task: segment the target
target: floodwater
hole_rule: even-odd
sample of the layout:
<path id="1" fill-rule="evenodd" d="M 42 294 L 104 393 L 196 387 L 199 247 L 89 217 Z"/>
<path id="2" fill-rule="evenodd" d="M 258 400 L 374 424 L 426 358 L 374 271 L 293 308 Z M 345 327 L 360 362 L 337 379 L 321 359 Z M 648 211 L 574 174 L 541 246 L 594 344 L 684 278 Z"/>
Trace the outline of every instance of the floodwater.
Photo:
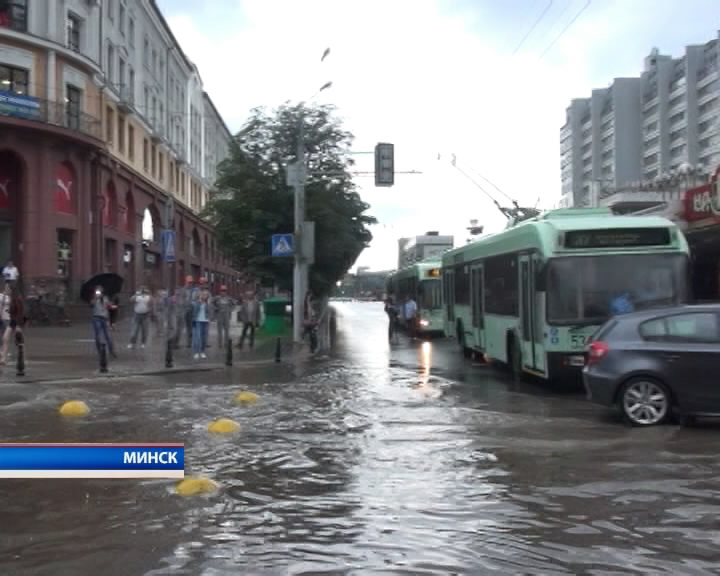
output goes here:
<path id="1" fill-rule="evenodd" d="M 720 496 L 717 425 L 686 429 L 668 426 L 645 430 L 628 429 L 577 396 L 554 394 L 532 385 L 514 386 L 486 367 L 474 366 L 446 342 L 388 344 L 381 304 L 340 304 L 340 343 L 331 357 L 225 374 L 201 374 L 90 385 L 33 385 L 0 397 L 0 437 L 5 441 L 184 441 L 188 473 L 210 476 L 221 488 L 209 496 L 179 497 L 172 481 L 102 480 L 8 480 L 0 482 L 0 573 L 23 575 L 178 575 L 491 574 L 720 574 Z M 56 413 L 60 401 L 83 398 L 93 410 L 86 418 L 68 423 Z M 240 435 L 216 438 L 207 433 L 207 423 L 220 416 L 233 418 L 243 426 Z M 232 406 L 232 396 L 243 388 L 260 394 L 260 403 L 247 407 Z"/>

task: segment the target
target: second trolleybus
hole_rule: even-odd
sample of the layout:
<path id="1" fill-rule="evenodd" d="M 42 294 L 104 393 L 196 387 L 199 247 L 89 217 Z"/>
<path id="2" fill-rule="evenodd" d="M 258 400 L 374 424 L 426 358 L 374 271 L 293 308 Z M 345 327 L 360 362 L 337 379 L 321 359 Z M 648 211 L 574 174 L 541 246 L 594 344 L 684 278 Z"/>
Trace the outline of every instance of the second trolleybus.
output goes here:
<path id="1" fill-rule="evenodd" d="M 442 334 L 445 330 L 442 305 L 441 264 L 439 260 L 428 260 L 409 265 L 393 272 L 388 276 L 386 284 L 386 292 L 392 296 L 399 309 L 399 321 L 404 327 L 406 323 L 403 312 L 403 308 L 407 298 L 411 297 L 416 302 L 417 308 L 415 332 L 419 334 Z"/>

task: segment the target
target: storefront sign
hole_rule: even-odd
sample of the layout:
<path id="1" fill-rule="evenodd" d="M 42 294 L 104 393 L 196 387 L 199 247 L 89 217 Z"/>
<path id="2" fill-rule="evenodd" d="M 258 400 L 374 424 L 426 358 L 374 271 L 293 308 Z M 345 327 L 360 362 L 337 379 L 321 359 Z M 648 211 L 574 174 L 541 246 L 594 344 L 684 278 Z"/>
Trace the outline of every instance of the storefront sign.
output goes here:
<path id="1" fill-rule="evenodd" d="M 67 163 L 60 163 L 56 169 L 55 188 L 55 208 L 58 213 L 74 214 L 74 203 L 73 199 L 75 179 L 73 170 Z"/>
<path id="2" fill-rule="evenodd" d="M 0 115 L 33 120 L 39 120 L 41 116 L 40 104 L 36 98 L 7 91 L 0 91 Z"/>
<path id="3" fill-rule="evenodd" d="M 699 187 L 688 190 L 685 195 L 685 220 L 689 223 L 700 223 L 700 221 L 707 221 L 702 224 L 711 224 L 720 222 L 720 166 L 711 179 L 710 183 Z"/>

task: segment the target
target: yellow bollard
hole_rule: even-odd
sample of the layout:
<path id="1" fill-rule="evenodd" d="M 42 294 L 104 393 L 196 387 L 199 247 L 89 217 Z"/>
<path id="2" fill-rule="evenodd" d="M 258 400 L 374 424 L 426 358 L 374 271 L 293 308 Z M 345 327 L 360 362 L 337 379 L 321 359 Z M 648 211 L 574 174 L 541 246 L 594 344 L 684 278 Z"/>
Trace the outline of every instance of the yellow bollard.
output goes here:
<path id="1" fill-rule="evenodd" d="M 236 404 L 248 405 L 257 403 L 259 399 L 258 395 L 252 392 L 248 391 L 241 391 L 235 395 L 234 400 Z"/>
<path id="2" fill-rule="evenodd" d="M 205 477 L 186 477 L 176 485 L 176 494 L 183 496 L 190 496 L 200 494 L 205 494 L 213 492 L 218 489 L 218 485 L 210 479 Z"/>
<path id="3" fill-rule="evenodd" d="M 224 418 L 219 418 L 212 422 L 208 426 L 208 431 L 214 434 L 230 434 L 236 432 L 240 429 L 240 425 L 236 422 L 230 419 Z"/>
<path id="4" fill-rule="evenodd" d="M 64 403 L 59 409 L 60 414 L 67 417 L 78 417 L 87 415 L 90 411 L 89 407 L 85 402 L 77 400 L 69 401 Z"/>

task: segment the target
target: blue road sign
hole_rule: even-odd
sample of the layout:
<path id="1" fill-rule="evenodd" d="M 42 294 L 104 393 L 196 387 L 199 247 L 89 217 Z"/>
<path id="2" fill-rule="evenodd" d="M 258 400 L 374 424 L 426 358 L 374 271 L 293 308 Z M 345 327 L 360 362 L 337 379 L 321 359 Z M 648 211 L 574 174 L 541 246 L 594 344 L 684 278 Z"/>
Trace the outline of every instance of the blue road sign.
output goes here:
<path id="1" fill-rule="evenodd" d="M 274 234 L 272 238 L 271 246 L 272 250 L 272 256 L 292 256 L 294 253 L 294 234 Z"/>
<path id="2" fill-rule="evenodd" d="M 169 263 L 174 262 L 176 258 L 175 245 L 175 231 L 172 229 L 164 229 L 162 235 L 162 243 L 163 257 L 164 261 Z"/>

